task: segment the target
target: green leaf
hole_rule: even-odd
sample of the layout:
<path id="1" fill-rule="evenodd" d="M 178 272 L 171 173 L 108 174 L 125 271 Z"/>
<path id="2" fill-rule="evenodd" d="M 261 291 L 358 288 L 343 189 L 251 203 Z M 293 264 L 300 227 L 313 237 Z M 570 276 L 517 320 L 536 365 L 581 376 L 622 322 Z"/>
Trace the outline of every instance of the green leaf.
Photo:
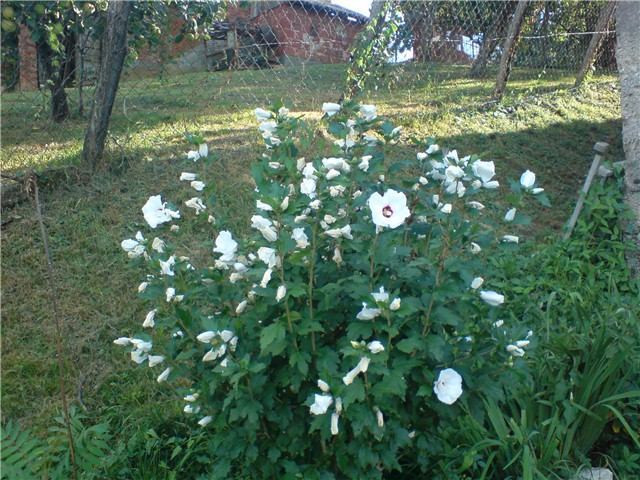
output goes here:
<path id="1" fill-rule="evenodd" d="M 401 351 L 405 353 L 412 353 L 417 350 L 421 350 L 424 346 L 422 339 L 414 336 L 415 337 L 410 337 L 402 340 L 396 344 L 396 348 Z"/>
<path id="2" fill-rule="evenodd" d="M 389 173 L 393 173 L 404 169 L 412 168 L 416 167 L 416 162 L 414 161 L 399 161 L 401 162 L 396 162 L 389 166 L 388 171 Z"/>
<path id="3" fill-rule="evenodd" d="M 432 334 L 427 336 L 426 341 L 426 349 L 429 354 L 436 362 L 442 362 L 448 354 L 450 349 L 441 335 L 436 335 Z"/>
<path id="4" fill-rule="evenodd" d="M 348 131 L 348 129 L 345 124 L 338 122 L 330 122 L 328 126 L 328 132 L 337 137 L 343 137 Z"/>
<path id="5" fill-rule="evenodd" d="M 384 375 L 382 381 L 375 384 L 371 391 L 375 394 L 373 395 L 384 394 L 392 394 L 399 397 L 404 400 L 406 392 L 407 386 L 406 382 L 401 373 L 396 370 L 391 370 L 388 374 Z"/>
<path id="6" fill-rule="evenodd" d="M 365 391 L 363 382 L 358 378 L 356 378 L 353 383 L 347 386 L 344 391 L 342 396 L 343 404 L 345 408 L 357 401 L 363 401 L 365 398 Z"/>
<path id="7" fill-rule="evenodd" d="M 533 195 L 542 205 L 547 207 L 551 207 L 551 204 L 547 196 L 543 193 L 538 193 L 540 194 Z"/>
<path id="8" fill-rule="evenodd" d="M 304 375 L 308 374 L 309 366 L 308 365 L 311 359 L 311 357 L 309 353 L 305 351 L 296 351 L 298 352 L 293 352 L 289 359 L 289 364 L 293 367 L 297 367 L 301 374 Z"/>
<path id="9" fill-rule="evenodd" d="M 276 355 L 284 350 L 286 346 L 283 341 L 286 335 L 286 328 L 280 322 L 275 322 L 263 329 L 260 335 L 260 346 L 263 354 L 271 353 L 272 355 Z"/>

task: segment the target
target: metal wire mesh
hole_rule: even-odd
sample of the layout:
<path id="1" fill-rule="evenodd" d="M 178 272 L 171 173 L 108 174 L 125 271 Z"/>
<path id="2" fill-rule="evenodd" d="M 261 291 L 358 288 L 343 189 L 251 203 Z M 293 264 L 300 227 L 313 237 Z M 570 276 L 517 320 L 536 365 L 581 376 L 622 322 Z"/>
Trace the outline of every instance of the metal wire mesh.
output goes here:
<path id="1" fill-rule="evenodd" d="M 194 39 L 180 34 L 185 19 L 176 14 L 163 26 L 162 43 L 154 49 L 132 45 L 113 109 L 108 147 L 113 156 L 133 158 L 162 154 L 179 147 L 182 133 L 199 129 L 241 142 L 243 128 L 253 125 L 250 110 L 281 100 L 296 110 L 318 110 L 323 101 L 337 101 L 343 95 L 349 61 L 354 55 L 354 42 L 366 30 L 368 17 L 324 0 L 279 1 L 226 4 L 226 14 L 207 27 L 206 38 Z M 453 95 L 451 85 L 457 85 L 455 102 L 472 107 L 488 102 L 518 2 L 514 1 L 412 1 L 382 2 L 390 8 L 383 13 L 385 28 L 398 28 L 387 48 L 372 52 L 380 57 L 368 73 L 364 92 L 371 100 L 383 99 L 390 91 L 405 103 L 414 89 L 428 87 L 442 97 Z M 4 172 L 73 164 L 79 161 L 100 51 L 100 43 L 90 35 L 68 39 L 65 83 L 71 117 L 64 124 L 51 121 L 51 94 L 45 72 L 27 30 L 6 30 L 3 22 L 2 45 L 2 146 L 1 165 Z M 614 14 L 602 20 L 607 1 L 551 1 L 529 1 L 511 63 L 506 96 L 533 94 L 572 87 L 592 41 L 599 40 L 588 75 L 596 77 L 616 73 Z"/>

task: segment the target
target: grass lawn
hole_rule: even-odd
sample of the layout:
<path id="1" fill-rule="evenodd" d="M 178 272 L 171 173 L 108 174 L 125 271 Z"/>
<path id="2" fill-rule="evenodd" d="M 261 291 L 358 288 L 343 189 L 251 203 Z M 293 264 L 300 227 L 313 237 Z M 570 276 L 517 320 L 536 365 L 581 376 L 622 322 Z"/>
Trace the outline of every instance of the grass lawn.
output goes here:
<path id="1" fill-rule="evenodd" d="M 207 167 L 209 179 L 217 185 L 218 206 L 214 216 L 225 218 L 236 236 L 247 232 L 253 199 L 250 164 L 262 151 L 252 109 L 282 99 L 313 122 L 323 101 L 337 101 L 343 68 L 332 65 L 278 70 L 186 75 L 153 80 L 133 79 L 123 81 L 113 115 L 108 147 L 115 169 L 76 183 L 72 182 L 41 191 L 63 326 L 64 363 L 69 397 L 73 401 L 82 382 L 83 400 L 96 422 L 108 420 L 122 436 L 138 427 L 134 421 L 154 425 L 181 418 L 178 404 L 156 380 L 150 369 L 136 369 L 112 339 L 135 331 L 147 311 L 135 293 L 143 271 L 130 267 L 119 243 L 144 226 L 140 209 L 150 195 L 162 193 L 167 200 L 189 187 L 177 181 L 181 171 L 190 171 L 184 132 L 201 132 L 219 158 Z M 410 137 L 435 137 L 441 146 L 458 149 L 461 154 L 482 153 L 483 159 L 496 161 L 499 182 L 506 184 L 505 171 L 533 170 L 548 194 L 554 209 L 540 209 L 536 229 L 523 232 L 529 241 L 558 233 L 568 218 L 593 157 L 593 143 L 603 140 L 611 145 L 607 158 L 613 161 L 622 159 L 619 89 L 615 77 L 605 77 L 576 91 L 533 95 L 540 83 L 515 70 L 507 102 L 476 109 L 487 100 L 493 82 L 468 79 L 455 67 L 409 65 L 393 72 L 394 78 L 361 100 L 378 106 L 378 113 L 403 126 L 407 158 L 413 158 Z M 59 409 L 54 322 L 42 240 L 33 205 L 28 203 L 3 213 L 3 221 L 11 220 L 2 231 L 2 416 L 41 430 Z M 42 93 L 16 94 L 2 96 L 2 169 L 6 171 L 77 163 L 81 151 L 84 120 L 76 117 L 61 126 L 46 123 Z M 544 85 L 553 89 L 573 81 L 568 74 Z M 181 232 L 184 244 L 198 250 L 189 243 L 189 231 Z M 69 91 L 72 105 L 77 105 L 77 92 Z"/>

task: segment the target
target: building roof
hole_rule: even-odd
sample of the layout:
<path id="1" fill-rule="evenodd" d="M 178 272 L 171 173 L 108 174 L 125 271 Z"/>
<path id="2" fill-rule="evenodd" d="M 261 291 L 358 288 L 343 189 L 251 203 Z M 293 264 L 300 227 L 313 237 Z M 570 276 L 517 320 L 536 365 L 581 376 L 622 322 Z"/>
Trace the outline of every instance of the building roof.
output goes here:
<path id="1" fill-rule="evenodd" d="M 368 21 L 368 17 L 345 7 L 338 5 L 332 4 L 330 0 L 282 0 L 279 2 L 265 2 L 265 6 L 261 9 L 262 11 L 273 8 L 284 3 L 300 6 L 309 11 L 326 13 L 326 14 L 340 18 L 342 20 L 363 24 Z"/>
<path id="2" fill-rule="evenodd" d="M 307 4 L 307 6 L 319 11 L 325 11 L 326 13 L 333 14 L 343 19 L 348 20 L 355 21 L 359 23 L 365 23 L 368 21 L 368 17 L 345 7 L 331 3 L 331 0 L 301 0 L 299 1 L 292 1 L 291 3 Z"/>

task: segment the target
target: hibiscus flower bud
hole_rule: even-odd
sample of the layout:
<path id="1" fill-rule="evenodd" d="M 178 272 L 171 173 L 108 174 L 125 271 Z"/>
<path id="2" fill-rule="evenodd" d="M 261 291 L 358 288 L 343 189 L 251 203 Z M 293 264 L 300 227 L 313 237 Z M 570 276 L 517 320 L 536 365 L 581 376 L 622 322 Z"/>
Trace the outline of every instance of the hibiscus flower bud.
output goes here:
<path id="1" fill-rule="evenodd" d="M 525 355 L 525 351 L 521 348 L 515 345 L 509 344 L 511 345 L 507 345 L 506 349 L 511 355 L 520 357 Z"/>
<path id="2" fill-rule="evenodd" d="M 216 336 L 215 332 L 211 331 L 205 331 L 197 336 L 196 339 L 201 342 L 204 343 L 210 343 L 212 339 Z"/>
<path id="3" fill-rule="evenodd" d="M 520 180 L 520 184 L 521 184 L 523 188 L 528 189 L 527 190 L 532 188 L 535 183 L 536 177 L 536 175 L 532 172 L 528 170 L 526 170 L 521 176 Z"/>
<path id="4" fill-rule="evenodd" d="M 516 208 L 511 208 L 505 215 L 504 220 L 508 222 L 510 222 L 514 220 L 516 212 Z"/>
<path id="5" fill-rule="evenodd" d="M 151 328 L 155 326 L 154 318 L 157 311 L 157 309 L 154 309 L 147 313 L 147 314 L 142 326 L 145 328 Z"/>
<path id="6" fill-rule="evenodd" d="M 491 306 L 497 306 L 504 303 L 504 296 L 494 291 L 480 291 L 480 298 L 486 303 Z"/>
<path id="7" fill-rule="evenodd" d="M 166 369 L 157 377 L 157 382 L 160 383 L 161 383 L 167 380 L 171 371 L 171 369 L 170 367 Z"/>
<path id="8" fill-rule="evenodd" d="M 269 120 L 272 116 L 272 113 L 264 109 L 260 108 L 256 108 L 254 111 L 255 118 L 259 121 L 265 121 Z"/>
<path id="9" fill-rule="evenodd" d="M 389 306 L 389 309 L 392 311 L 396 311 L 400 308 L 401 304 L 401 299 L 399 298 L 394 298 L 394 299 Z"/>
<path id="10" fill-rule="evenodd" d="M 183 172 L 182 172 L 180 176 L 180 181 L 188 181 L 190 182 L 196 180 L 197 175 L 193 173 Z"/>
<path id="11" fill-rule="evenodd" d="M 164 356 L 160 355 L 151 355 L 148 357 L 148 361 L 149 367 L 152 367 L 161 363 L 164 361 Z"/>
<path id="12" fill-rule="evenodd" d="M 206 416 L 204 417 L 198 421 L 198 425 L 199 425 L 202 427 L 206 426 L 208 424 L 212 421 L 212 417 L 210 416 Z"/>
<path id="13" fill-rule="evenodd" d="M 243 301 L 239 303 L 235 310 L 236 314 L 241 314 L 245 309 L 248 303 L 247 300 L 243 300 Z"/>
<path id="14" fill-rule="evenodd" d="M 202 191 L 206 186 L 206 185 L 204 182 L 195 180 L 190 183 L 191 187 L 198 191 Z"/>
<path id="15" fill-rule="evenodd" d="M 322 110 L 328 117 L 335 115 L 339 110 L 340 112 L 341 106 L 338 104 L 329 102 L 325 102 L 322 106 Z"/>
<path id="16" fill-rule="evenodd" d="M 383 414 L 379 408 L 380 407 L 374 406 L 373 409 L 376 415 L 377 422 L 379 427 L 382 428 L 384 427 L 384 418 Z"/>
<path id="17" fill-rule="evenodd" d="M 338 422 L 339 420 L 339 413 L 335 412 L 333 412 L 331 418 L 331 431 L 332 435 L 337 435 L 339 432 Z"/>

